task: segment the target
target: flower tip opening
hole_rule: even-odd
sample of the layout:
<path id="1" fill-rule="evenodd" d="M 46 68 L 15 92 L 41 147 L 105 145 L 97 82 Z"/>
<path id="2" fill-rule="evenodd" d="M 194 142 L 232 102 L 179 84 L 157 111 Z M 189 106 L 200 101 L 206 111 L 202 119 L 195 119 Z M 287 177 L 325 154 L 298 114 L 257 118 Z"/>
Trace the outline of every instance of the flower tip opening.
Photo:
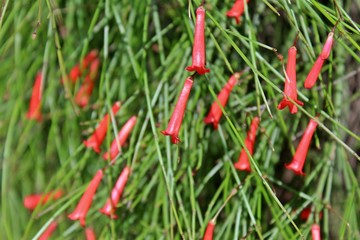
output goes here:
<path id="1" fill-rule="evenodd" d="M 290 164 L 285 164 L 285 167 L 289 170 L 293 171 L 296 175 L 303 176 L 305 176 L 305 174 L 302 170 L 299 165 L 295 163 L 296 164 L 292 163 L 288 163 Z"/>
<path id="2" fill-rule="evenodd" d="M 102 157 L 105 161 L 112 160 L 113 160 L 115 156 L 112 156 L 114 155 L 110 152 L 107 152 L 103 154 Z"/>
<path id="3" fill-rule="evenodd" d="M 235 169 L 240 170 L 238 171 L 242 171 L 251 172 L 251 168 L 249 163 L 247 159 L 246 161 L 248 162 L 241 161 L 241 160 L 235 163 L 234 164 Z"/>
<path id="4" fill-rule="evenodd" d="M 107 216 L 111 219 L 118 219 L 118 217 L 115 213 L 115 209 L 112 209 L 112 207 L 104 206 L 103 208 L 99 209 L 99 212 Z"/>
<path id="5" fill-rule="evenodd" d="M 240 24 L 241 20 L 240 22 L 240 17 L 238 13 L 234 11 L 230 10 L 226 13 L 227 18 L 228 17 L 231 18 L 235 18 L 236 24 Z"/>
<path id="6" fill-rule="evenodd" d="M 86 226 L 86 223 L 85 216 L 84 216 L 78 212 L 74 212 L 68 215 L 68 217 L 69 219 L 74 221 L 79 220 L 81 226 L 84 227 Z"/>
<path id="7" fill-rule="evenodd" d="M 36 120 L 37 122 L 41 122 L 43 119 L 43 117 L 40 111 L 38 110 L 32 112 L 29 110 L 26 115 L 26 118 L 29 120 Z"/>
<path id="8" fill-rule="evenodd" d="M 251 172 L 251 168 L 248 156 L 245 150 L 246 149 L 242 149 L 242 150 L 239 157 L 238 161 L 234 163 L 235 170 L 236 169 L 240 171 L 244 171 Z M 252 146 L 249 146 L 250 145 L 245 142 L 245 144 L 249 149 L 250 154 L 252 155 L 253 151 L 253 150 Z M 252 121 L 256 121 L 255 119 Z"/>
<path id="9" fill-rule="evenodd" d="M 292 106 L 289 106 L 290 112 L 292 114 L 296 114 L 298 111 L 298 107 L 296 105 L 292 104 Z"/>
<path id="10" fill-rule="evenodd" d="M 286 96 L 284 96 L 284 99 L 278 104 L 277 108 L 280 110 L 285 109 L 283 108 L 288 107 L 290 111 L 291 114 L 294 114 L 298 112 L 298 107 L 293 103 L 286 98 Z M 293 99 L 298 105 L 303 106 L 304 104 L 304 103 L 298 100 L 295 100 Z"/>
<path id="11" fill-rule="evenodd" d="M 304 88 L 309 89 L 311 89 L 315 84 L 317 79 L 313 80 L 308 79 L 310 80 L 304 82 Z"/>
<path id="12" fill-rule="evenodd" d="M 241 23 L 240 22 L 240 19 L 244 12 L 245 8 L 245 4 L 245 0 L 235 0 L 235 2 L 232 7 L 226 14 L 226 16 L 231 18 L 235 18 L 237 24 Z M 249 0 L 246 1 L 247 2 L 249 2 Z"/>
<path id="13" fill-rule="evenodd" d="M 88 105 L 89 101 L 89 98 L 91 97 L 87 96 L 83 96 L 81 97 L 75 98 L 75 101 L 79 107 L 84 108 Z"/>
<path id="14" fill-rule="evenodd" d="M 202 66 L 197 66 L 191 65 L 193 66 L 189 66 L 185 68 L 186 70 L 190 72 L 195 71 L 200 75 L 204 75 L 206 73 L 210 72 L 210 69 L 208 69 Z"/>
<path id="15" fill-rule="evenodd" d="M 181 142 L 180 138 L 176 136 L 171 136 L 171 140 L 173 144 L 177 144 Z"/>
<path id="16" fill-rule="evenodd" d="M 160 132 L 165 136 L 171 136 L 171 141 L 173 144 L 177 144 L 181 142 L 180 138 L 174 133 L 172 133 L 167 130 L 164 130 Z"/>
<path id="17" fill-rule="evenodd" d="M 83 143 L 87 148 L 92 148 L 96 153 L 100 153 L 101 151 L 99 144 L 97 141 L 93 139 L 88 139 L 90 140 L 84 140 Z"/>
<path id="18" fill-rule="evenodd" d="M 218 125 L 219 121 L 215 119 L 215 118 L 212 113 L 211 111 L 204 119 L 205 120 L 203 120 L 205 124 L 213 124 L 213 128 L 216 130 L 218 129 Z"/>

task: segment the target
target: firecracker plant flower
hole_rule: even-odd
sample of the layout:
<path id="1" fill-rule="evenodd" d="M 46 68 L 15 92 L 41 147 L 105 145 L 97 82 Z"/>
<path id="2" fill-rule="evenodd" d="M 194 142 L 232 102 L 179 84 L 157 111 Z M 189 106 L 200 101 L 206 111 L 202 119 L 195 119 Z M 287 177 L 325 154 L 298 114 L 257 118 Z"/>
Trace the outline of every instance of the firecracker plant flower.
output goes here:
<path id="1" fill-rule="evenodd" d="M 61 190 L 55 190 L 57 191 L 52 191 L 45 194 L 36 194 L 26 195 L 24 198 L 23 203 L 24 207 L 30 210 L 34 210 L 38 205 L 43 205 L 49 201 L 55 200 L 61 198 L 63 195 L 63 191 Z"/>
<path id="2" fill-rule="evenodd" d="M 130 167 L 126 166 L 123 170 L 118 179 L 111 193 L 111 197 L 108 198 L 104 206 L 99 211 L 104 214 L 113 219 L 117 219 L 118 217 L 115 212 L 116 211 L 116 207 L 119 201 L 124 190 L 129 176 L 131 171 Z"/>
<path id="3" fill-rule="evenodd" d="M 106 135 L 108 128 L 109 123 L 110 121 L 109 116 L 110 118 L 109 114 L 106 114 L 101 121 L 97 127 L 94 132 L 90 137 L 89 139 L 84 141 L 84 145 L 89 148 L 92 148 L 95 152 L 100 153 L 100 147 Z M 118 101 L 113 104 L 113 105 L 111 110 L 114 116 L 119 110 L 121 105 L 122 104 Z"/>
<path id="4" fill-rule="evenodd" d="M 329 33 L 326 41 L 321 52 L 313 66 L 308 75 L 304 83 L 304 87 L 308 89 L 312 88 L 315 84 L 318 78 L 325 60 L 329 58 L 334 41 L 334 34 L 335 26 L 332 31 Z"/>
<path id="5" fill-rule="evenodd" d="M 218 124 L 222 115 L 222 110 L 218 103 L 220 103 L 223 108 L 225 107 L 228 100 L 230 94 L 233 88 L 236 84 L 240 78 L 241 73 L 236 73 L 231 76 L 226 84 L 220 92 L 217 97 L 217 100 L 214 101 L 208 114 L 204 119 L 205 124 L 213 124 L 214 129 L 218 129 Z"/>
<path id="6" fill-rule="evenodd" d="M 300 219 L 303 221 L 307 221 L 311 213 L 311 207 L 307 207 L 303 209 L 300 214 Z M 323 214 L 322 212 L 319 212 L 318 216 L 321 221 Z"/>
<path id="7" fill-rule="evenodd" d="M 70 71 L 69 75 L 69 79 L 70 79 L 72 83 L 75 83 L 81 76 L 85 70 L 89 67 L 92 62 L 96 60 L 99 61 L 98 56 L 98 51 L 96 50 L 91 50 L 84 58 L 81 62 L 81 66 L 80 64 L 76 64 Z"/>
<path id="8" fill-rule="evenodd" d="M 256 138 L 256 134 L 260 121 L 259 117 L 254 117 L 251 123 L 251 125 L 244 143 L 249 152 L 250 155 L 252 155 L 254 151 L 254 147 Z M 236 169 L 250 172 L 251 171 L 251 167 L 248 154 L 246 152 L 244 148 L 243 148 L 236 163 L 233 164 Z"/>
<path id="9" fill-rule="evenodd" d="M 293 101 L 297 103 L 298 105 L 303 106 L 303 102 L 299 101 L 297 98 L 296 72 L 296 58 L 297 50 L 295 46 L 292 46 L 288 51 L 288 59 L 286 67 L 285 87 L 284 92 L 284 96 L 283 100 L 279 103 L 278 108 L 280 110 L 284 109 L 286 107 L 290 108 L 289 109 L 291 114 L 293 114 L 297 113 L 298 109 L 296 105 L 292 102 Z M 293 100 L 291 101 L 289 99 Z"/>
<path id="10" fill-rule="evenodd" d="M 180 142 L 180 138 L 178 136 L 184 115 L 189 95 L 193 84 L 193 80 L 192 77 L 188 77 L 185 81 L 185 83 L 177 102 L 174 110 L 171 117 L 166 130 L 161 131 L 162 134 L 171 136 L 171 140 L 173 144 L 177 144 Z"/>
<path id="11" fill-rule="evenodd" d="M 211 219 L 207 225 L 203 238 L 203 240 L 213 240 L 214 231 L 215 227 L 215 222 L 212 218 L 212 221 Z"/>
<path id="12" fill-rule="evenodd" d="M 318 224 L 313 224 L 311 227 L 311 232 L 312 240 L 321 240 L 320 227 Z"/>
<path id="13" fill-rule="evenodd" d="M 28 118 L 26 119 L 31 119 L 39 121 L 41 121 L 42 117 L 41 110 L 42 92 L 43 78 L 42 72 L 38 72 L 36 76 L 32 91 L 29 107 L 26 117 Z"/>
<path id="14" fill-rule="evenodd" d="M 187 67 L 186 70 L 192 72 L 190 71 L 195 71 L 199 74 L 201 75 L 211 71 L 210 70 L 206 68 L 206 57 L 205 36 L 205 15 L 206 17 L 205 9 L 201 6 L 197 8 L 196 13 L 196 18 L 195 31 L 193 47 L 192 56 L 192 65 Z"/>
<path id="15" fill-rule="evenodd" d="M 292 160 L 289 164 L 285 164 L 285 167 L 290 170 L 292 170 L 295 174 L 300 175 L 305 175 L 302 170 L 305 163 L 306 158 L 308 151 L 312 138 L 317 126 L 317 122 L 315 120 L 311 119 L 302 137 Z"/>
<path id="16" fill-rule="evenodd" d="M 110 148 L 110 150 L 108 152 L 103 154 L 104 161 L 105 160 L 109 160 L 111 161 L 115 159 L 116 157 L 120 152 L 121 146 L 125 143 L 129 136 L 137 121 L 137 117 L 136 116 L 132 116 L 124 125 L 119 132 L 117 136 L 112 142 Z"/>
<path id="17" fill-rule="evenodd" d="M 321 71 L 323 65 L 325 60 L 320 57 L 322 56 L 319 56 L 315 62 L 312 68 L 307 76 L 307 77 L 304 83 L 304 87 L 308 89 L 312 88 L 315 84 Z"/>
<path id="18" fill-rule="evenodd" d="M 243 14 L 245 9 L 245 0 L 235 0 L 235 1 L 232 7 L 226 14 L 226 16 L 231 18 L 235 18 L 237 24 L 241 23 L 240 22 L 240 19 Z M 249 0 L 248 0 L 246 1 L 248 4 Z"/>
<path id="19" fill-rule="evenodd" d="M 56 229 L 58 225 L 59 224 L 55 221 L 52 221 L 46 229 L 38 239 L 39 240 L 45 240 L 50 239 L 51 236 Z"/>
<path id="20" fill-rule="evenodd" d="M 70 214 L 69 213 L 68 218 L 75 221 L 75 220 L 79 220 L 81 225 L 81 226 L 85 227 L 86 223 L 86 216 L 92 203 L 93 199 L 94 196 L 103 176 L 103 170 L 98 170 L 96 174 L 91 181 L 87 187 L 78 204 L 74 211 Z"/>

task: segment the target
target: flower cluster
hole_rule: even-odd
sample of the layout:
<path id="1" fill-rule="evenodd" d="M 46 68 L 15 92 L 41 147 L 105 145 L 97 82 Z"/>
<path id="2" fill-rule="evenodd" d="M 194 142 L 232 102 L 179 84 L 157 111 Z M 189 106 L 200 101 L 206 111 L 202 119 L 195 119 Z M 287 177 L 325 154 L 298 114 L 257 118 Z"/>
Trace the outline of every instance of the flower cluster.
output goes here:
<path id="1" fill-rule="evenodd" d="M 187 67 L 186 70 L 191 72 L 194 71 L 200 75 L 210 72 L 210 70 L 206 68 L 206 60 L 205 37 L 205 10 L 202 5 L 196 9 L 196 21 L 195 28 L 194 41 L 192 55 L 192 65 Z M 189 76 L 186 80 L 175 107 L 166 130 L 161 131 L 162 134 L 171 136 L 171 140 L 173 144 L 177 144 L 180 142 L 180 138 L 178 137 L 180 129 L 184 115 L 187 103 L 193 83 L 193 76 Z"/>
<path id="2" fill-rule="evenodd" d="M 89 210 L 92 204 L 93 199 L 99 185 L 103 177 L 104 173 L 102 169 L 99 169 L 87 187 L 85 191 L 77 205 L 76 209 L 72 213 L 68 215 L 68 218 L 72 220 L 79 220 L 82 227 L 86 227 L 86 217 Z M 99 211 L 104 214 L 111 218 L 117 218 L 115 213 L 116 207 L 119 201 L 128 179 L 130 172 L 130 167 L 126 166 L 123 170 L 118 179 L 111 193 L 111 197 L 107 200 L 103 208 L 102 207 Z"/>
<path id="3" fill-rule="evenodd" d="M 206 11 L 202 5 L 196 9 L 196 18 L 192 51 L 192 64 L 184 69 L 192 73 L 185 80 L 166 129 L 160 132 L 166 136 L 170 136 L 172 144 L 177 144 L 181 142 L 179 135 L 191 91 L 194 85 L 196 76 L 205 74 L 211 71 L 206 65 L 205 25 Z M 74 84 L 83 77 L 82 82 L 74 99 L 76 104 L 82 108 L 88 106 L 99 72 L 101 62 L 97 50 L 92 50 L 77 64 L 71 70 L 67 78 Z M 295 44 L 288 49 L 288 56 L 286 65 L 283 97 L 277 107 L 280 111 L 288 107 L 291 114 L 296 114 L 305 104 L 298 99 L 296 65 L 297 49 Z M 217 96 L 203 120 L 204 124 L 211 124 L 215 130 L 219 128 L 221 119 L 232 92 L 239 82 L 242 72 L 237 72 L 232 74 Z M 106 171 L 107 167 L 98 170 L 86 188 L 75 208 L 67 217 L 72 220 L 79 220 L 81 227 L 86 227 L 86 217 Z M 297 175 L 305 176 L 303 169 L 313 136 L 319 123 L 318 116 L 310 120 L 301 138 L 291 162 L 284 166 L 293 172 Z M 260 116 L 252 116 L 252 120 L 237 161 L 233 166 L 237 170 L 251 173 L 251 165 L 255 162 L 250 160 L 255 151 L 257 131 L 260 125 Z M 108 132 L 110 123 L 116 124 L 114 118 L 121 108 L 121 101 L 116 101 L 112 106 L 110 112 L 104 115 L 91 135 L 83 143 L 86 148 L 90 148 L 98 154 L 102 151 L 101 147 Z M 126 165 L 120 174 L 112 190 L 102 208 L 97 211 L 112 219 L 118 219 L 116 211 L 132 171 L 131 167 Z M 125 144 L 138 121 L 137 116 L 131 116 L 120 129 L 111 143 L 110 149 L 100 155 L 109 166 L 113 166 L 114 162 L 122 152 L 122 148 Z M 322 50 L 309 73 L 304 83 L 304 87 L 309 89 L 314 86 L 318 78 L 325 60 L 329 58 L 334 41 L 334 28 L 329 34 Z M 26 117 L 38 121 L 42 120 L 41 104 L 44 82 L 43 72 L 36 74 L 28 111 Z M 63 189 L 42 194 L 35 194 L 26 196 L 23 203 L 26 209 L 34 210 L 38 207 L 61 198 L 64 194 Z M 249 1 L 250 0 L 236 0 L 233 6 L 225 15 L 234 19 L 238 25 Z M 205 240 L 213 239 L 215 227 L 215 218 L 208 222 L 203 238 Z M 57 226 L 58 221 L 53 221 L 39 239 L 48 239 Z M 320 226 L 314 223 L 311 228 L 312 239 L 320 239 Z M 95 239 L 95 234 L 92 228 L 88 227 L 85 231 L 87 239 Z"/>
<path id="4" fill-rule="evenodd" d="M 85 74 L 84 80 L 79 89 L 75 97 L 75 101 L 80 107 L 84 107 L 88 105 L 95 81 L 99 74 L 99 70 L 100 62 L 97 50 L 93 50 L 86 55 L 80 64 L 76 64 L 71 70 L 67 78 L 74 84 Z M 98 170 L 90 182 L 73 212 L 68 215 L 68 218 L 72 220 L 79 220 L 81 226 L 86 227 L 86 218 L 97 190 L 105 173 L 106 168 Z M 107 113 L 101 120 L 91 136 L 87 140 L 83 141 L 84 146 L 92 149 L 97 153 L 101 153 L 101 146 L 107 134 L 110 122 L 113 122 L 113 118 L 121 108 L 121 101 L 116 101 L 111 108 L 111 113 Z M 130 166 L 125 166 L 116 183 L 111 193 L 111 197 L 106 202 L 104 206 L 98 211 L 112 218 L 117 218 L 116 213 L 116 207 L 124 190 L 131 171 Z M 108 152 L 103 154 L 104 160 L 111 160 L 112 165 L 121 151 L 121 147 L 124 145 L 137 122 L 137 116 L 132 116 L 123 126 L 113 141 Z M 42 119 L 41 108 L 41 100 L 43 85 L 43 75 L 40 71 L 36 77 L 30 102 L 30 106 L 27 115 L 27 119 L 34 119 L 39 121 Z M 51 191 L 45 194 L 34 194 L 25 196 L 23 203 L 25 208 L 30 210 L 34 210 L 38 207 L 61 198 L 64 194 L 64 190 Z M 54 220 L 42 234 L 39 239 L 48 239 L 55 230 L 59 222 Z M 94 230 L 88 226 L 85 231 L 86 239 L 96 239 Z"/>

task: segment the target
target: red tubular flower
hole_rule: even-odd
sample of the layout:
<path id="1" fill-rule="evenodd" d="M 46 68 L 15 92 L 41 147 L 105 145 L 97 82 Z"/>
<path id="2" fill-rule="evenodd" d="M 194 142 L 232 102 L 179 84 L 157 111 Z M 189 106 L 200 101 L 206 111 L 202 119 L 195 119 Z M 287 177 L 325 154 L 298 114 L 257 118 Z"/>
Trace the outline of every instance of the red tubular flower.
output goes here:
<path id="1" fill-rule="evenodd" d="M 109 121 L 109 114 L 106 114 L 94 132 L 89 139 L 84 141 L 84 145 L 89 148 L 93 148 L 94 151 L 98 153 L 100 152 L 100 146 L 102 143 L 106 135 L 108 127 Z M 120 108 L 121 104 L 118 100 L 112 107 L 112 113 L 115 115 Z"/>
<path id="2" fill-rule="evenodd" d="M 308 219 L 311 212 L 311 208 L 310 207 L 306 207 L 308 208 L 304 208 L 301 212 L 300 215 L 300 219 L 303 221 L 307 221 L 307 219 Z"/>
<path id="3" fill-rule="evenodd" d="M 84 58 L 84 59 L 82 63 L 82 68 L 84 69 L 88 67 L 94 60 L 98 60 L 98 52 L 95 48 L 94 50 L 91 50 Z"/>
<path id="4" fill-rule="evenodd" d="M 170 120 L 168 124 L 168 126 L 166 130 L 161 131 L 162 134 L 171 136 L 171 140 L 173 144 L 176 144 L 180 142 L 178 135 L 182 122 L 188 99 L 193 83 L 192 77 L 188 77 L 185 81 L 185 83 L 183 88 L 181 92 Z"/>
<path id="5" fill-rule="evenodd" d="M 103 158 L 106 160 L 114 160 L 116 156 L 120 153 L 120 149 L 119 149 L 117 140 L 119 141 L 119 145 L 122 146 L 126 141 L 131 132 L 134 127 L 136 123 L 137 119 L 135 116 L 132 116 L 125 124 L 121 129 L 118 134 L 116 139 L 114 139 L 112 143 L 109 151 L 103 155 Z"/>
<path id="6" fill-rule="evenodd" d="M 203 240 L 212 240 L 213 238 L 214 230 L 215 226 L 215 222 L 212 220 L 210 220 L 208 224 L 204 235 Z"/>
<path id="7" fill-rule="evenodd" d="M 245 145 L 251 155 L 253 154 L 256 135 L 257 129 L 261 120 L 257 117 L 254 117 L 251 124 L 250 128 L 247 134 L 247 136 L 245 140 Z M 243 148 L 241 152 L 239 157 L 238 162 L 234 163 L 234 167 L 239 170 L 244 170 L 250 172 L 251 170 L 250 161 L 249 163 L 249 158 L 244 148 Z"/>
<path id="8" fill-rule="evenodd" d="M 90 65 L 89 74 L 91 79 L 94 80 L 96 79 L 98 75 L 98 71 L 100 63 L 100 61 L 97 57 Z"/>
<path id="9" fill-rule="evenodd" d="M 195 32 L 193 49 L 192 56 L 192 65 L 187 67 L 186 70 L 189 71 L 195 71 L 199 74 L 201 75 L 211 71 L 210 70 L 205 68 L 206 64 L 205 38 L 205 32 L 204 34 L 205 26 L 205 9 L 201 6 L 197 8 L 196 13 L 196 19 Z"/>
<path id="10" fill-rule="evenodd" d="M 303 102 L 299 101 L 297 98 L 296 74 L 296 56 L 297 50 L 295 46 L 292 46 L 288 51 L 288 59 L 286 67 L 286 71 L 285 86 L 284 92 L 285 94 L 283 100 L 279 103 L 278 108 L 279 110 L 283 109 L 287 106 L 292 114 L 295 114 L 298 110 L 297 106 L 290 101 L 289 98 L 291 99 L 301 106 L 303 106 Z"/>
<path id="11" fill-rule="evenodd" d="M 96 236 L 94 231 L 93 229 L 88 227 L 88 228 L 85 229 L 85 232 L 86 240 L 96 240 Z"/>
<path id="12" fill-rule="evenodd" d="M 113 219 L 117 219 L 118 217 L 115 213 L 116 209 L 116 205 L 117 205 L 120 199 L 127 182 L 130 172 L 130 167 L 126 166 L 123 170 L 116 183 L 111 193 L 111 198 L 108 198 L 104 206 L 99 211 Z"/>
<path id="13" fill-rule="evenodd" d="M 79 64 L 76 64 L 71 70 L 69 76 L 70 80 L 74 83 L 77 81 L 82 74 L 84 69 L 88 68 L 88 67 L 94 60 L 98 60 L 99 61 L 97 57 L 98 53 L 98 51 L 96 50 L 92 50 L 86 55 L 82 61 L 82 65 L 81 68 Z"/>
<path id="14" fill-rule="evenodd" d="M 89 102 L 90 98 L 92 92 L 94 87 L 94 83 L 93 78 L 92 80 L 89 73 L 85 78 L 85 79 L 78 92 L 75 97 L 75 101 L 79 106 L 83 108 L 87 106 Z"/>
<path id="15" fill-rule="evenodd" d="M 235 18 L 237 24 L 241 23 L 240 22 L 240 18 L 242 15 L 245 9 L 245 1 L 243 0 L 236 0 L 232 8 L 225 14 L 229 17 Z M 249 0 L 246 1 L 249 2 Z"/>
<path id="16" fill-rule="evenodd" d="M 24 207 L 30 210 L 34 210 L 38 205 L 43 205 L 47 202 L 51 200 L 55 200 L 59 198 L 63 195 L 63 191 L 61 190 L 56 190 L 58 191 L 53 191 L 46 194 L 37 194 L 29 195 L 25 196 L 25 197 L 23 201 Z"/>
<path id="17" fill-rule="evenodd" d="M 311 208 L 310 207 L 306 207 L 308 208 L 304 208 L 301 212 L 300 215 L 300 219 L 303 221 L 307 221 L 307 219 L 308 219 L 311 212 Z M 319 219 L 322 219 L 322 215 L 323 215 L 321 211 L 319 214 Z"/>
<path id="18" fill-rule="evenodd" d="M 320 226 L 317 224 L 313 224 L 311 228 L 311 230 L 312 240 L 321 240 L 320 230 Z"/>
<path id="19" fill-rule="evenodd" d="M 103 172 L 102 170 L 98 170 L 96 174 L 88 186 L 80 200 L 76 208 L 72 213 L 68 215 L 68 218 L 72 220 L 79 220 L 81 225 L 84 227 L 86 224 L 85 219 L 88 211 L 92 203 L 93 198 L 98 187 L 103 176 Z"/>
<path id="20" fill-rule="evenodd" d="M 226 84 L 220 92 L 217 97 L 218 100 L 223 108 L 224 108 L 228 100 L 230 93 L 240 77 L 241 73 L 235 73 L 235 74 L 231 76 Z M 218 127 L 218 123 L 222 115 L 222 111 L 219 105 L 216 100 L 215 100 L 212 105 L 210 111 L 206 117 L 204 119 L 205 124 L 209 124 L 212 123 L 215 129 L 219 128 Z"/>
<path id="21" fill-rule="evenodd" d="M 80 68 L 79 64 L 76 64 L 70 71 L 69 75 L 69 79 L 74 83 L 81 77 L 82 73 L 80 69 Z"/>
<path id="22" fill-rule="evenodd" d="M 319 56 L 313 66 L 306 79 L 304 83 L 304 87 L 308 89 L 312 88 L 315 84 L 321 71 L 324 61 L 325 60 L 320 57 L 322 56 Z"/>
<path id="23" fill-rule="evenodd" d="M 42 83 L 43 79 L 42 74 L 41 72 L 38 72 L 36 76 L 35 82 L 33 86 L 31 100 L 30 98 L 30 103 L 29 108 L 27 114 L 27 119 L 33 119 L 39 121 L 41 121 L 42 117 L 41 110 L 42 87 Z"/>
<path id="24" fill-rule="evenodd" d="M 316 61 L 308 75 L 304 83 L 304 87 L 308 89 L 312 88 L 315 84 L 321 71 L 324 62 L 329 56 L 333 45 L 334 39 L 334 28 L 328 35 L 327 39 L 323 47 L 322 51 Z"/>
<path id="25" fill-rule="evenodd" d="M 56 230 L 57 226 L 57 222 L 55 221 L 51 222 L 50 224 L 40 237 L 39 236 L 38 240 L 45 240 L 49 239 L 54 231 Z"/>
<path id="26" fill-rule="evenodd" d="M 309 146 L 311 142 L 311 140 L 317 126 L 317 122 L 312 119 L 310 119 L 310 121 L 301 139 L 294 156 L 292 162 L 289 164 L 285 164 L 285 167 L 290 170 L 294 171 L 295 174 L 300 175 L 305 175 L 302 171 L 306 158 Z"/>

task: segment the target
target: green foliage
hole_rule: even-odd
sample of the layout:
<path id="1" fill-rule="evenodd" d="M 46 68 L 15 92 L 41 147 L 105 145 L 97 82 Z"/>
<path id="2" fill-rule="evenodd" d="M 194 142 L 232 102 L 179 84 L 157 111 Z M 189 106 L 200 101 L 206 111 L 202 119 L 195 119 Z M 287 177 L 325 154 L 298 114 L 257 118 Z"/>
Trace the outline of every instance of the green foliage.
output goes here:
<path id="1" fill-rule="evenodd" d="M 98 169 L 107 167 L 87 217 L 87 224 L 95 229 L 98 239 L 200 239 L 210 219 L 214 217 L 233 190 L 239 187 L 238 193 L 228 201 L 217 217 L 214 239 L 290 239 L 309 238 L 311 223 L 320 223 L 323 239 L 359 239 L 360 194 L 359 181 L 359 152 L 360 148 L 359 121 L 359 79 L 360 46 L 359 1 L 286 1 L 250 1 L 239 25 L 232 19 L 226 18 L 226 11 L 231 8 L 233 1 L 206 0 L 206 47 L 208 75 L 196 76 L 181 129 L 179 145 L 172 145 L 169 138 L 159 134 L 166 127 L 186 77 L 190 75 L 184 68 L 191 64 L 195 11 L 200 1 L 103 0 L 97 1 L 45 1 L 7 0 L 0 6 L 0 114 L 1 212 L 0 239 L 28 239 L 39 236 L 54 218 L 59 224 L 54 236 L 63 239 L 84 239 L 84 232 L 79 223 L 69 220 L 67 216 L 75 207 L 84 190 Z M 100 155 L 82 145 L 82 141 L 90 136 L 99 121 L 117 100 L 122 101 L 122 107 L 113 120 L 101 150 L 106 151 L 120 128 L 133 115 L 138 115 L 138 122 L 122 152 L 113 166 L 105 162 Z M 101 72 L 88 107 L 80 110 L 74 103 L 74 98 L 83 79 L 74 86 L 60 81 L 92 49 L 100 50 Z M 284 81 L 283 63 L 278 59 L 274 51 L 285 56 L 299 33 L 297 64 L 299 99 L 305 103 L 294 116 L 286 109 L 280 112 L 276 106 L 281 100 Z M 307 123 L 319 113 L 319 126 L 308 154 L 304 170 L 306 177 L 296 176 L 284 167 L 284 163 L 290 162 Z M 247 68 L 239 83 L 234 87 L 217 131 L 204 124 L 203 120 L 216 96 L 231 75 Z M 252 116 L 262 116 L 254 153 L 251 162 L 253 171 L 249 174 L 237 171 L 233 166 L 242 148 Z M 341 15 L 342 17 L 335 31 L 335 44 L 316 86 L 310 90 L 304 89 L 303 83 L 331 30 Z M 112 220 L 98 212 L 105 202 L 117 178 L 125 165 L 131 166 L 132 172 L 117 209 L 119 220 Z M 35 76 L 41 69 L 44 74 L 42 112 L 45 118 L 40 123 L 25 118 Z M 66 192 L 62 198 L 39 207 L 32 214 L 23 207 L 22 200 L 28 194 L 45 192 L 61 188 Z M 311 207 L 312 213 L 307 221 L 300 221 L 299 214 L 305 207 Z"/>

